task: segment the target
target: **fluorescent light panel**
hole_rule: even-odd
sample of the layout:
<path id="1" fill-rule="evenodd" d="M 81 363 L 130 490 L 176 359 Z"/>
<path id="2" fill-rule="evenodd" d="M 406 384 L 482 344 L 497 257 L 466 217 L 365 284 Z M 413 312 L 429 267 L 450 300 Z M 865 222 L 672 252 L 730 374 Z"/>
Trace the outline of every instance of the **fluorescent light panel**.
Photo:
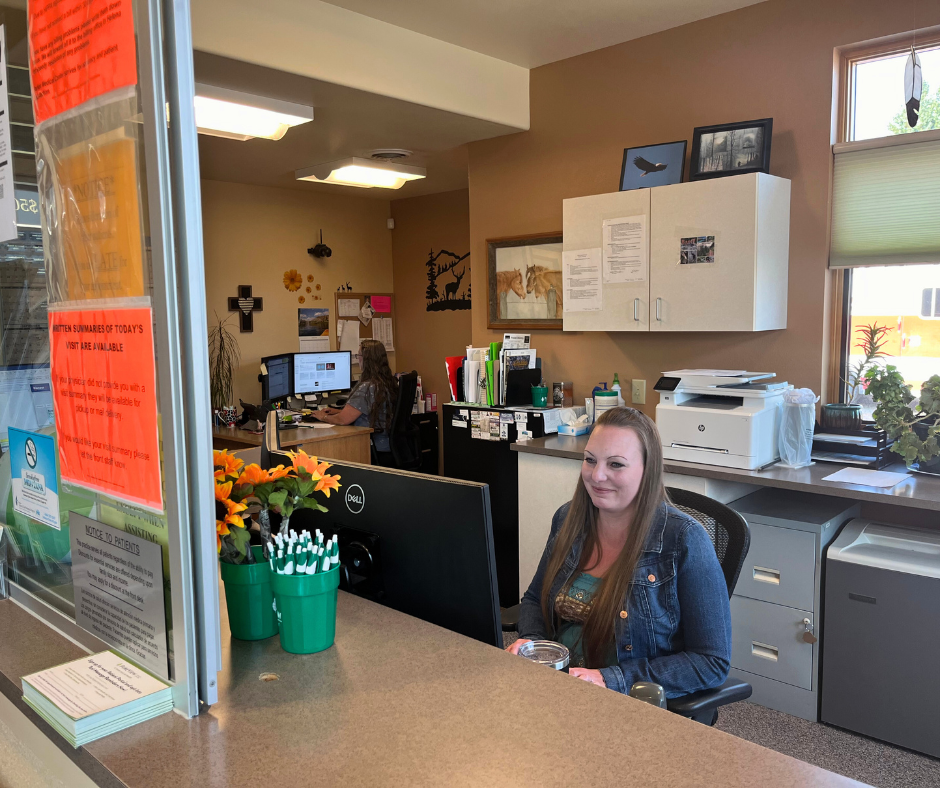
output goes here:
<path id="1" fill-rule="evenodd" d="M 197 83 L 195 87 L 195 114 L 198 133 L 245 141 L 252 138 L 281 139 L 290 127 L 313 121 L 313 108 L 298 104 Z"/>
<path id="2" fill-rule="evenodd" d="M 295 171 L 295 179 L 315 182 L 332 183 L 363 188 L 382 188 L 399 189 L 408 181 L 426 178 L 426 170 L 423 168 L 355 157 L 351 157 L 341 160 L 330 162 Z"/>

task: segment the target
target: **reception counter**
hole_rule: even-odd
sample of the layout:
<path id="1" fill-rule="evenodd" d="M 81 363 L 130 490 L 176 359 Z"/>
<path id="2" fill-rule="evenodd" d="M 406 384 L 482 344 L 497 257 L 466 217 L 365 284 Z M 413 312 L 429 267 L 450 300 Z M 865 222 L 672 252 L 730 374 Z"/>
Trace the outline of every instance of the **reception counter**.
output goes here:
<path id="1" fill-rule="evenodd" d="M 370 436 L 372 429 L 368 427 L 342 426 L 319 424 L 315 426 L 306 426 L 279 430 L 280 445 L 286 450 L 303 450 L 308 454 L 333 460 L 355 462 L 365 464 L 371 464 Z M 260 447 L 262 443 L 262 434 L 243 430 L 236 427 L 217 427 L 213 427 L 213 448 L 220 450 L 226 449 L 235 451 Z"/>
<path id="2" fill-rule="evenodd" d="M 697 786 L 798 788 L 858 786 L 856 782 L 523 659 L 343 592 L 339 594 L 336 645 L 321 654 L 298 656 L 281 651 L 277 637 L 252 643 L 231 640 L 223 618 L 223 670 L 219 675 L 219 702 L 191 721 L 170 713 L 74 751 L 21 701 L 20 677 L 83 655 L 82 651 L 9 600 L 0 603 L 0 690 L 18 720 L 4 720 L 10 728 L 22 731 L 26 716 L 80 770 L 106 788 L 176 788 L 193 785 L 256 788 L 260 785 L 493 786 L 528 784 L 542 786 L 596 785 L 681 788 Z M 276 674 L 277 680 L 261 681 L 261 673 Z"/>

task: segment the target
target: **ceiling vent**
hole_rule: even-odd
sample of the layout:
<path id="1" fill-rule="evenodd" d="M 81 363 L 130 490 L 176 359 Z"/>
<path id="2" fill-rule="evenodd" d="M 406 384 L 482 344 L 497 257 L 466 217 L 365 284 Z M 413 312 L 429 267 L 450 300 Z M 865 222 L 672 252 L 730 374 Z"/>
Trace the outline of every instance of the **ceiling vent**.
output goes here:
<path id="1" fill-rule="evenodd" d="M 403 159 L 412 155 L 411 151 L 403 149 L 379 149 L 372 152 L 370 156 L 372 159 L 380 161 L 390 161 Z"/>

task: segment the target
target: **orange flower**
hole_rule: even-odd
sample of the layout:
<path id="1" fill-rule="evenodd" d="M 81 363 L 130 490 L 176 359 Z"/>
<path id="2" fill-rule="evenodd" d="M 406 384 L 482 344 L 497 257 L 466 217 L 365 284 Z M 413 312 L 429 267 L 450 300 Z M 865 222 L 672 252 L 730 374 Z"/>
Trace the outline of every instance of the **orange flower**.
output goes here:
<path id="1" fill-rule="evenodd" d="M 230 481 L 225 483 L 216 483 L 215 488 L 215 499 L 218 501 L 226 501 L 229 497 L 232 491 L 233 483 Z"/>
<path id="2" fill-rule="evenodd" d="M 229 475 L 236 475 L 244 464 L 243 460 L 239 459 L 228 453 L 228 450 L 217 451 L 217 449 L 214 453 L 214 467 L 222 471 L 220 476 L 220 471 L 216 470 L 215 478 L 219 479 Z"/>
<path id="3" fill-rule="evenodd" d="M 261 468 L 258 464 L 254 463 L 245 467 L 237 481 L 237 485 L 250 485 L 254 487 L 269 481 L 269 473 Z"/>
<path id="4" fill-rule="evenodd" d="M 268 473 L 270 482 L 272 481 L 287 477 L 293 472 L 293 468 L 280 465 L 275 468 L 269 469 Z"/>
<path id="5" fill-rule="evenodd" d="M 293 470 L 298 471 L 303 470 L 310 474 L 315 479 L 320 478 L 318 461 L 317 457 L 308 455 L 302 449 L 296 452 L 288 452 L 292 462 Z"/>
<path id="6" fill-rule="evenodd" d="M 220 552 L 221 550 L 221 537 L 231 534 L 227 523 L 228 522 L 216 520 L 217 530 L 217 551 Z"/>
<path id="7" fill-rule="evenodd" d="M 318 482 L 314 490 L 318 492 L 323 492 L 326 497 L 329 498 L 331 490 L 338 490 L 340 486 L 339 481 L 342 476 L 336 475 L 323 475 Z"/>
<path id="8" fill-rule="evenodd" d="M 302 286 L 303 280 L 302 276 L 296 269 L 292 269 L 284 273 L 283 278 L 283 283 L 286 289 L 291 292 L 295 292 Z"/>
<path id="9" fill-rule="evenodd" d="M 237 516 L 240 511 L 241 512 L 247 510 L 247 505 L 243 503 L 237 503 L 228 499 L 226 499 L 221 502 L 227 507 L 227 514 L 226 519 L 228 522 L 230 517 Z M 242 525 L 243 523 L 236 522 L 237 525 Z"/>

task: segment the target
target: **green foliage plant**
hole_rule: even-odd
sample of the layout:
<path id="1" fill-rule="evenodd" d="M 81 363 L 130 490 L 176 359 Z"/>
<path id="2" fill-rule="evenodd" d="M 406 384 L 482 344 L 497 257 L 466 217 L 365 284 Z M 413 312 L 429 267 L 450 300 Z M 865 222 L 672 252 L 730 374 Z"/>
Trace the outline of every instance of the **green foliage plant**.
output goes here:
<path id="1" fill-rule="evenodd" d="M 903 134 L 936 129 L 940 128 L 940 88 L 935 95 L 931 96 L 929 83 L 924 79 L 918 122 L 914 128 L 910 127 L 907 118 L 906 110 L 902 109 L 893 118 L 889 124 L 889 130 L 891 135 Z"/>
<path id="2" fill-rule="evenodd" d="M 887 341 L 886 337 L 890 330 L 889 326 L 880 326 L 876 323 L 860 326 L 855 330 L 859 337 L 859 341 L 856 346 L 863 351 L 863 357 L 850 367 L 848 376 L 844 381 L 847 387 L 847 403 L 853 403 L 860 389 L 864 389 L 865 376 L 869 370 L 873 370 L 879 363 L 879 359 L 887 356 L 883 349 Z"/>
<path id="3" fill-rule="evenodd" d="M 233 380 L 235 371 L 240 363 L 240 351 L 237 338 L 226 324 L 239 313 L 234 313 L 221 320 L 216 312 L 216 321 L 209 329 L 209 359 L 211 408 L 215 411 L 233 403 L 234 391 Z"/>
<path id="4" fill-rule="evenodd" d="M 910 385 L 906 384 L 900 372 L 892 365 L 870 369 L 866 374 L 867 391 L 878 404 L 873 414 L 876 424 L 886 431 L 889 438 L 894 440 L 892 450 L 903 458 L 908 466 L 914 463 L 929 464 L 940 456 L 940 375 L 934 375 L 924 382 L 919 402 L 915 410 L 910 407 L 914 398 Z"/>

